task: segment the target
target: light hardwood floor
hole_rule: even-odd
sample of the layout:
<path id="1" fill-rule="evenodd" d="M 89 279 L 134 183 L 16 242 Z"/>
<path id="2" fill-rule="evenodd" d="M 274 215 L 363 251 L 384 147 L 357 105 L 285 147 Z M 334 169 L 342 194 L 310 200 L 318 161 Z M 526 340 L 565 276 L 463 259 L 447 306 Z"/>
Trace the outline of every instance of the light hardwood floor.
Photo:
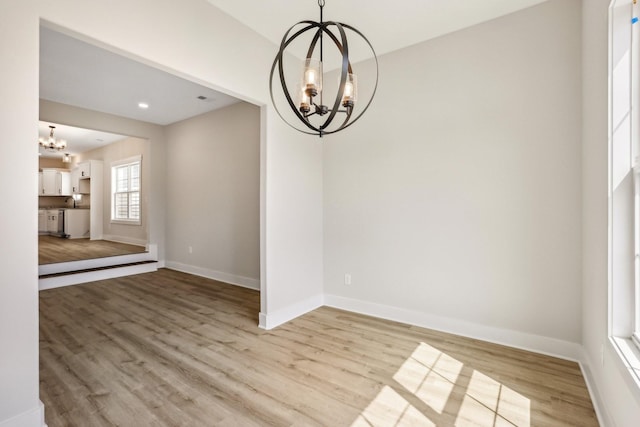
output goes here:
<path id="1" fill-rule="evenodd" d="M 165 269 L 158 272 L 44 291 L 40 292 L 40 352 L 41 396 L 48 426 L 353 426 L 597 426 L 597 420 L 577 363 L 324 307 L 268 332 L 256 327 L 260 293 Z"/>
<path id="2" fill-rule="evenodd" d="M 100 258 L 119 255 L 123 255 L 135 253 L 145 252 L 145 247 L 103 240 L 75 239 L 66 239 L 58 237 L 45 235 L 39 235 L 39 265 Z"/>

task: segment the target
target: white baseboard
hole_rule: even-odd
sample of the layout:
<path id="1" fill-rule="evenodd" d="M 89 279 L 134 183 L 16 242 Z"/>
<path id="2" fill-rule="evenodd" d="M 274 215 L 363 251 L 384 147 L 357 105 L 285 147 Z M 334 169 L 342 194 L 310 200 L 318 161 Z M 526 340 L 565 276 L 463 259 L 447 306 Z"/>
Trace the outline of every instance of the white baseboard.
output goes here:
<path id="1" fill-rule="evenodd" d="M 132 238 L 126 236 L 114 235 L 105 234 L 102 236 L 102 240 L 112 241 L 114 242 L 127 244 L 146 247 L 147 245 L 147 241 L 142 239 L 138 239 Z"/>
<path id="2" fill-rule="evenodd" d="M 44 416 L 44 405 L 40 400 L 38 406 L 32 409 L 15 416 L 9 419 L 5 420 L 0 420 L 0 427 L 47 427 Z"/>
<path id="3" fill-rule="evenodd" d="M 265 313 L 261 312 L 259 315 L 259 327 L 263 329 L 269 330 L 305 314 L 324 305 L 324 296 L 320 294 L 310 298 L 296 303 L 272 313 Z"/>
<path id="4" fill-rule="evenodd" d="M 232 274 L 209 269 L 190 265 L 172 261 L 165 261 L 163 265 L 167 268 L 207 278 L 235 285 L 255 290 L 260 290 L 260 280 L 256 279 Z"/>
<path id="5" fill-rule="evenodd" d="M 585 380 L 589 394 L 597 416 L 599 425 L 604 427 L 614 425 L 607 411 L 597 387 L 590 367 L 591 365 L 588 359 L 586 352 L 583 351 L 583 358 L 579 363 L 581 371 Z"/>
<path id="6" fill-rule="evenodd" d="M 542 336 L 516 331 L 486 326 L 462 320 L 444 317 L 417 311 L 333 295 L 324 294 L 325 305 L 336 308 L 431 329 L 499 344 L 578 362 L 582 355 L 582 348 L 580 344 Z"/>

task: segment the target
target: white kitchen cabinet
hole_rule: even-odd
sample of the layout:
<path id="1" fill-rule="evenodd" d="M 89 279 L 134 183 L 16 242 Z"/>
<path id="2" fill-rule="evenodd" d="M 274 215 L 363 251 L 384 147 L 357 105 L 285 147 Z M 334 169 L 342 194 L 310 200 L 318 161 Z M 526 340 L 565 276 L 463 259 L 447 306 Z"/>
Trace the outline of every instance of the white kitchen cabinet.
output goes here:
<path id="1" fill-rule="evenodd" d="M 44 169 L 39 176 L 39 195 L 48 196 L 71 196 L 71 181 L 69 172 L 64 172 L 53 169 Z"/>
<path id="2" fill-rule="evenodd" d="M 67 236 L 71 239 L 90 237 L 90 209 L 65 209 L 64 225 L 64 229 Z"/>
<path id="3" fill-rule="evenodd" d="M 49 209 L 51 210 L 46 210 L 47 224 L 47 232 L 52 233 L 57 233 L 58 229 L 58 220 L 59 210 L 57 209 Z"/>
<path id="4" fill-rule="evenodd" d="M 93 161 L 85 161 L 87 162 L 78 163 L 77 168 L 78 166 L 78 171 L 80 179 L 81 178 L 87 178 L 91 177 L 91 162 Z"/>
<path id="5" fill-rule="evenodd" d="M 41 234 L 45 234 L 48 232 L 47 215 L 47 210 L 43 209 L 39 209 L 38 212 L 38 233 Z"/>
<path id="6" fill-rule="evenodd" d="M 42 174 L 42 185 L 40 195 L 50 196 L 54 195 L 58 195 L 57 192 L 57 177 L 58 171 L 51 169 L 44 169 L 41 174 Z"/>
<path id="7" fill-rule="evenodd" d="M 80 188 L 83 193 L 89 193 L 90 211 L 90 238 L 94 240 L 103 238 L 103 162 L 99 160 L 89 160 L 89 166 L 91 174 L 91 178 L 80 178 Z M 89 188 L 86 190 L 83 188 Z"/>
<path id="8" fill-rule="evenodd" d="M 70 174 L 71 180 L 71 190 L 72 194 L 78 194 L 80 193 L 79 184 L 80 172 L 81 174 L 80 168 L 76 166 L 72 170 Z"/>
<path id="9" fill-rule="evenodd" d="M 56 190 L 58 191 L 58 195 L 65 196 L 69 196 L 72 194 L 71 189 L 71 185 L 70 172 L 58 172 L 56 179 Z"/>
<path id="10" fill-rule="evenodd" d="M 71 172 L 71 192 L 74 194 L 87 194 L 91 193 L 90 186 L 91 171 L 93 170 L 95 176 L 100 179 L 99 175 L 102 173 L 102 161 L 94 160 L 89 160 L 78 164 Z"/>

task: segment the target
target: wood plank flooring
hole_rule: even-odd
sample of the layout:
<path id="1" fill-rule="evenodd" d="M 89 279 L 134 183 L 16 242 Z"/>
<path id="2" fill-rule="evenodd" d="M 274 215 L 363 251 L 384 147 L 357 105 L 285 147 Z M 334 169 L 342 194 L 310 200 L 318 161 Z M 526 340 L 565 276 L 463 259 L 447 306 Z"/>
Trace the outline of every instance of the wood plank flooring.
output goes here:
<path id="1" fill-rule="evenodd" d="M 164 269 L 157 272 L 40 292 L 40 396 L 45 405 L 47 426 L 454 426 L 598 426 L 583 378 L 576 363 L 465 338 L 324 307 L 268 332 L 258 328 L 259 293 L 254 291 Z"/>
<path id="2" fill-rule="evenodd" d="M 39 265 L 91 259 L 145 252 L 144 246 L 139 246 L 115 242 L 103 240 L 75 239 L 66 239 L 58 237 L 46 235 L 39 235 Z"/>

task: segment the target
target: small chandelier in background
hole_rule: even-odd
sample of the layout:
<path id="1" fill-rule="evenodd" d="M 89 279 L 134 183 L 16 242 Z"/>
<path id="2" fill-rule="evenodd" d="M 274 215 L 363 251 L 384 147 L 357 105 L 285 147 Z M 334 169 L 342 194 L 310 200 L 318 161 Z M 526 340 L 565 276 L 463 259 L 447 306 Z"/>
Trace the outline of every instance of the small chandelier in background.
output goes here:
<path id="1" fill-rule="evenodd" d="M 65 153 L 63 156 L 62 161 L 64 163 L 70 163 L 71 161 L 71 159 L 69 153 Z"/>
<path id="2" fill-rule="evenodd" d="M 39 145 L 48 151 L 52 152 L 61 151 L 67 148 L 67 143 L 65 140 L 59 139 L 54 138 L 54 132 L 55 126 L 49 125 L 50 130 L 51 128 L 49 137 L 47 138 L 39 137 Z"/>
<path id="3" fill-rule="evenodd" d="M 372 45 L 362 33 L 350 25 L 332 21 L 323 22 L 323 8 L 326 0 L 318 0 L 320 11 L 320 22 L 304 20 L 294 25 L 284 34 L 279 51 L 274 60 L 270 75 L 270 92 L 273 105 L 282 119 L 293 128 L 303 133 L 321 136 L 334 133 L 346 128 L 358 120 L 371 104 L 377 88 L 378 80 L 378 61 Z M 371 50 L 375 64 L 375 84 L 367 103 L 358 100 L 357 76 L 354 72 L 349 55 L 349 45 L 346 29 L 363 39 Z M 313 37 L 308 48 L 301 77 L 301 82 L 293 96 L 286 84 L 284 59 L 286 48 L 297 38 L 308 31 L 314 31 Z M 327 86 L 322 84 L 324 79 L 323 66 L 324 55 L 323 34 L 327 37 L 329 42 L 337 48 L 341 57 L 341 65 L 338 89 L 333 99 L 322 91 Z M 286 101 L 297 119 L 305 126 L 301 129 L 293 125 L 278 108 L 274 95 L 274 76 L 276 68 Z M 354 116 L 357 103 L 365 106 Z M 331 101 L 326 105 L 322 99 Z M 298 25 L 303 27 L 293 32 Z M 343 118 L 333 123 L 338 116 Z"/>

